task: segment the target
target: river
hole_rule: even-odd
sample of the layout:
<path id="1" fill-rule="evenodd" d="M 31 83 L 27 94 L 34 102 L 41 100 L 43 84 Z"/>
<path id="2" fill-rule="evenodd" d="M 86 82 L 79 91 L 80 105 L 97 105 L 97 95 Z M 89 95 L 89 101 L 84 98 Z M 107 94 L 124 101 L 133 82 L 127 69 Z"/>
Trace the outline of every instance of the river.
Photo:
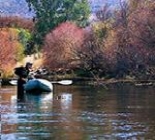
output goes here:
<path id="1" fill-rule="evenodd" d="M 155 87 L 150 86 L 146 87 L 136 87 L 132 85 L 127 85 L 119 84 L 108 89 L 102 87 L 86 86 L 73 85 L 68 86 L 54 85 L 54 90 L 52 93 L 36 95 L 30 94 L 26 94 L 24 101 L 18 102 L 16 100 L 16 86 L 11 86 L 1 87 L 0 93 L 1 105 L 1 140 L 155 140 Z"/>

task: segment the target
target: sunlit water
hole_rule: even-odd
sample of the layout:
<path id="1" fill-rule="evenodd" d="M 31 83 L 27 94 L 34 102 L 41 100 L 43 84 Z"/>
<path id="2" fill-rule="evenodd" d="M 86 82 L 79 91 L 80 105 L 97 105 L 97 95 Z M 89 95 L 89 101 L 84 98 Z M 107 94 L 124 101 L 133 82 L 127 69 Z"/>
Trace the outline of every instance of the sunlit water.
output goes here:
<path id="1" fill-rule="evenodd" d="M 79 86 L 73 86 L 54 86 L 54 89 L 53 93 L 36 95 L 28 94 L 26 95 L 25 100 L 21 102 L 17 102 L 16 97 L 16 87 L 2 87 L 0 91 L 1 96 L 0 98 L 1 102 L 0 106 L 1 112 L 1 140 L 155 140 L 155 87 L 136 87 L 128 85 L 119 85 L 106 89 L 97 87 Z"/>

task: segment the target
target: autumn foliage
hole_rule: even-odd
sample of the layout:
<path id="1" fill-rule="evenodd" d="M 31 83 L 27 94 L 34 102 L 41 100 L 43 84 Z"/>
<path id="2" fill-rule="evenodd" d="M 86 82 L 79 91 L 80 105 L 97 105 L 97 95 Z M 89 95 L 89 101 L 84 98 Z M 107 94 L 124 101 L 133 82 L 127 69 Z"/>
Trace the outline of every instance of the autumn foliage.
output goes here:
<path id="1" fill-rule="evenodd" d="M 18 61 L 22 59 L 23 55 L 24 49 L 22 45 L 19 41 L 18 34 L 18 30 L 11 28 L 1 28 L 0 33 L 0 69 L 2 72 L 3 76 L 8 76 L 13 70 L 13 68 Z"/>
<path id="2" fill-rule="evenodd" d="M 120 11 L 118 11 L 115 18 L 115 22 L 113 30 L 114 32 L 114 40 L 112 46 L 115 46 L 116 52 L 116 61 L 117 59 L 116 68 L 116 73 L 118 76 L 121 72 L 121 76 L 129 74 L 132 74 L 137 75 L 137 73 L 148 74 L 148 69 L 154 65 L 155 60 L 154 56 L 155 48 L 155 41 L 154 43 L 155 35 L 155 19 L 153 15 L 154 15 L 154 2 L 148 1 L 133 1 L 131 0 L 128 4 L 126 3 L 121 3 L 121 7 Z"/>
<path id="3" fill-rule="evenodd" d="M 87 28 L 83 30 L 77 27 L 72 23 L 67 22 L 61 24 L 47 35 L 45 39 L 45 43 L 43 51 L 45 58 L 45 65 L 51 68 L 72 68 L 73 60 L 76 60 L 74 64 L 79 68 L 87 73 L 90 73 L 100 77 L 104 76 L 109 77 L 116 77 L 120 78 L 129 75 L 139 77 L 139 75 L 149 75 L 150 68 L 155 67 L 155 20 L 154 16 L 155 12 L 154 2 L 146 1 L 148 2 L 140 1 L 142 2 L 132 1 L 126 2 L 120 2 L 120 9 L 115 11 L 112 16 L 112 12 L 106 7 L 97 13 L 97 17 L 99 17 L 99 21 L 93 24 Z"/>
<path id="4" fill-rule="evenodd" d="M 44 61 L 44 66 L 45 66 L 52 70 L 57 70 L 61 69 L 65 70 L 68 69 L 73 71 L 78 69 L 83 72 L 84 70 L 84 76 L 89 75 L 97 77 L 108 77 L 123 78 L 129 75 L 138 78 L 144 79 L 144 75 L 149 79 L 155 79 L 155 16 L 155 2 L 151 0 L 149 1 L 143 0 L 139 1 L 132 0 L 128 1 L 121 1 L 118 9 L 109 10 L 107 6 L 103 7 L 97 14 L 98 21 L 95 22 L 85 28 L 79 28 L 75 23 L 71 22 L 65 22 L 60 24 L 49 32 L 46 35 L 43 41 L 43 46 L 36 46 L 42 48 L 43 55 Z M 10 62 L 10 64 L 14 64 L 17 59 L 17 53 L 16 49 L 20 49 L 20 44 L 17 40 L 17 35 L 13 30 L 9 33 L 5 31 L 7 28 L 4 29 L 0 33 L 1 40 L 0 53 L 0 68 L 2 69 L 6 64 L 6 62 Z M 28 22 L 15 19 L 0 18 L 0 23 L 1 27 L 20 27 L 32 30 L 33 32 L 33 25 Z M 45 23 L 45 26 L 49 25 Z M 21 41 L 25 42 L 24 39 Z M 13 36 L 9 34 L 13 34 Z"/>
<path id="5" fill-rule="evenodd" d="M 43 52 L 45 57 L 44 63 L 45 61 L 45 65 L 52 69 L 59 68 L 69 68 L 73 64 L 76 59 L 75 49 L 79 48 L 83 42 L 84 37 L 84 33 L 83 29 L 80 28 L 75 25 L 74 23 L 67 22 L 61 24 L 47 35 L 45 39 L 45 44 L 43 48 Z"/>
<path id="6" fill-rule="evenodd" d="M 33 21 L 31 20 L 33 19 L 27 19 L 18 17 L 10 16 L 6 17 L 0 16 L 0 28 L 10 27 L 8 28 L 12 27 L 13 28 L 21 28 L 26 29 L 30 31 L 33 31 L 34 25 Z"/>
<path id="7" fill-rule="evenodd" d="M 10 35 L 9 33 L 8 35 L 7 29 L 5 30 L 1 30 L 0 33 L 0 41 L 1 39 L 0 46 L 0 69 L 2 70 L 6 70 L 6 67 L 11 64 L 13 64 L 11 65 L 15 64 L 15 45 L 12 41 L 13 39 Z"/>
<path id="8" fill-rule="evenodd" d="M 0 19 L 0 72 L 2 73 L 3 77 L 6 77 L 12 74 L 15 64 L 23 59 L 25 55 L 25 54 L 23 53 L 28 52 L 27 47 L 28 42 L 31 38 L 31 34 L 30 34 L 33 30 L 33 21 L 29 19 L 25 19 L 23 18 L 10 16 L 6 17 L 5 16 L 1 16 Z"/>

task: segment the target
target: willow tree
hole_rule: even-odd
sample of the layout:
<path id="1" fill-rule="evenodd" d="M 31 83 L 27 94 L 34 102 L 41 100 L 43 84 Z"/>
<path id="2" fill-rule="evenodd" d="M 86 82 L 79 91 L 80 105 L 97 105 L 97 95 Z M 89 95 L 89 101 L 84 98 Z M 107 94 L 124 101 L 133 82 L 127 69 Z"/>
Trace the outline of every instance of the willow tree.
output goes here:
<path id="1" fill-rule="evenodd" d="M 86 26 L 88 22 L 88 18 L 90 13 L 90 9 L 87 0 L 26 0 L 29 6 L 30 10 L 34 10 L 35 14 L 34 20 L 35 22 L 35 26 L 34 39 L 35 43 L 40 44 L 44 43 L 43 42 L 43 39 L 47 33 L 51 32 L 50 31 L 56 27 L 61 23 L 67 21 L 71 21 L 76 23 L 80 26 L 82 27 Z"/>

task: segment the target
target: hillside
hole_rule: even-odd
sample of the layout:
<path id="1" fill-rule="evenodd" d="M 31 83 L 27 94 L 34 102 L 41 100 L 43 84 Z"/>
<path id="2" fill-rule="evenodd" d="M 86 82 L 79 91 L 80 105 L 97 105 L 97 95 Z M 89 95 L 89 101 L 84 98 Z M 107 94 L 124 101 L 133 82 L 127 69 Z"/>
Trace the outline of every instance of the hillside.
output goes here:
<path id="1" fill-rule="evenodd" d="M 14 16 L 18 16 L 30 18 L 31 17 L 34 15 L 32 11 L 31 13 L 28 9 L 28 6 L 25 0 L 0 0 L 0 13 L 1 15 Z M 89 0 L 90 8 L 92 13 L 93 13 L 100 9 L 104 4 L 108 4 L 109 6 L 113 6 L 117 5 L 119 0 Z"/>
<path id="2" fill-rule="evenodd" d="M 29 18 L 33 16 L 33 14 L 34 13 L 30 12 L 29 13 L 28 6 L 25 0 L 0 0 L 0 13 L 1 15 L 14 16 L 19 16 Z"/>

